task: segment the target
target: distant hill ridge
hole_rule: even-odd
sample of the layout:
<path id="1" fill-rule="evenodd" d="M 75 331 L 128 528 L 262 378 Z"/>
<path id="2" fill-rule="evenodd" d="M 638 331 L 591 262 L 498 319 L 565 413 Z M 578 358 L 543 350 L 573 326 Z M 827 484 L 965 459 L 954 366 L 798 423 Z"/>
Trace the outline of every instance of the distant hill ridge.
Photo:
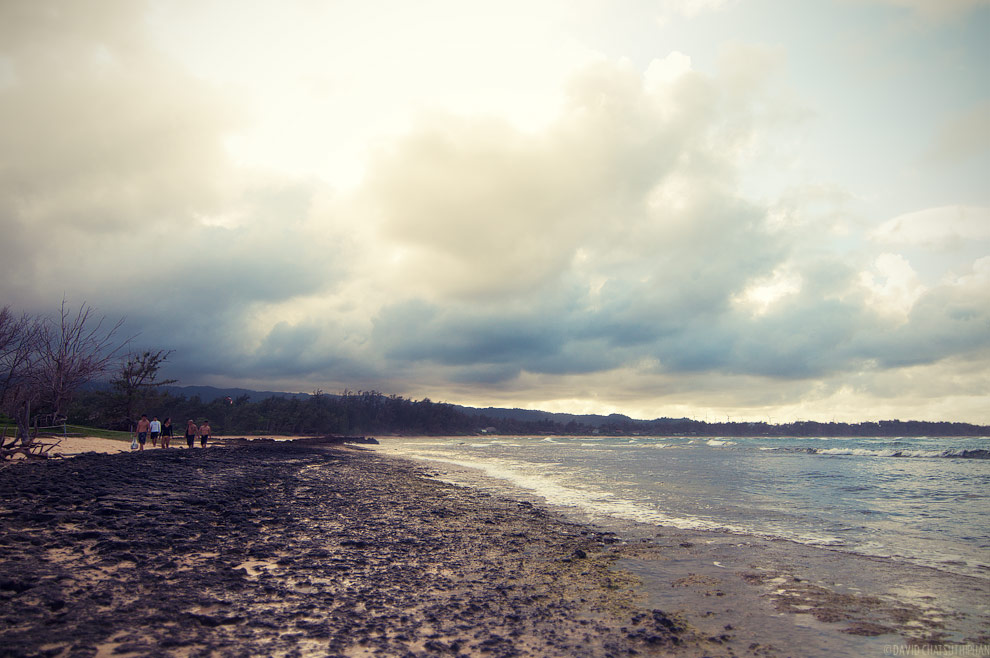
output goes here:
<path id="1" fill-rule="evenodd" d="M 675 423 L 689 420 L 685 418 L 678 419 L 658 418 L 650 421 L 632 418 L 622 414 L 599 415 L 595 414 L 574 414 L 512 408 L 497 408 L 493 407 L 483 408 L 466 407 L 457 405 L 451 405 L 467 414 L 473 416 L 484 416 L 497 420 L 514 420 L 528 422 L 550 421 L 564 425 L 572 422 L 595 427 L 611 424 L 664 423 Z"/>
<path id="2" fill-rule="evenodd" d="M 167 385 L 159 388 L 173 395 L 190 398 L 196 396 L 205 402 L 210 402 L 219 398 L 229 397 L 235 399 L 247 396 L 249 402 L 258 402 L 272 397 L 305 399 L 311 396 L 307 393 L 296 393 L 265 391 L 258 391 L 241 388 L 221 388 L 210 386 L 183 386 Z"/>

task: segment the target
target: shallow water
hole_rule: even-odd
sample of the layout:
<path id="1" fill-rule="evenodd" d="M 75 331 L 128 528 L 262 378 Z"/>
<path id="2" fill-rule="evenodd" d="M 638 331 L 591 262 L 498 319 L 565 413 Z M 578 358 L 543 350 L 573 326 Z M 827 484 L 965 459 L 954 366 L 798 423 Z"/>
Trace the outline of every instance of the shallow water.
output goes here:
<path id="1" fill-rule="evenodd" d="M 768 655 L 841 656 L 891 655 L 911 642 L 918 646 L 990 650 L 984 639 L 990 634 L 990 513 L 987 503 L 990 467 L 988 438 L 965 439 L 597 437 L 385 438 L 378 451 L 432 463 L 431 477 L 511 497 L 542 501 L 575 519 L 619 532 L 634 552 L 618 566 L 634 573 L 643 584 L 648 606 L 690 614 L 692 624 L 706 633 L 722 634 L 726 618 L 739 622 L 731 632 L 735 646 L 775 647 Z M 823 623 L 813 612 L 821 608 L 823 591 L 836 598 L 843 623 Z M 888 630 L 863 634 L 852 630 L 857 622 L 878 623 Z M 862 603 L 879 600 L 879 610 L 863 612 Z M 678 587 L 684 579 L 713 585 Z M 911 611 L 912 619 L 896 621 L 903 610 Z M 796 597 L 800 606 L 777 606 Z M 754 574 L 762 584 L 746 584 Z"/>
<path id="2" fill-rule="evenodd" d="M 618 437 L 485 437 L 438 439 L 386 439 L 384 451 L 475 469 L 597 522 L 623 520 L 683 529 L 713 530 L 787 540 L 872 556 L 890 557 L 959 574 L 990 579 L 990 438 L 762 438 Z M 463 484 L 476 484 L 467 470 L 456 477 Z"/>

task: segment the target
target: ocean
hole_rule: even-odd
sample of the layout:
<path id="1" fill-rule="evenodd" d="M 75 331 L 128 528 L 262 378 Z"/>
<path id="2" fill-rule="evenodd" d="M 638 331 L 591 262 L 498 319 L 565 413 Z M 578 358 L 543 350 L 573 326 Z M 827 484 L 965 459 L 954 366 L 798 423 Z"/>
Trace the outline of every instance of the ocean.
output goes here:
<path id="1" fill-rule="evenodd" d="M 647 526 L 713 531 L 789 541 L 830 550 L 890 559 L 990 581 L 990 437 L 943 438 L 915 437 L 884 438 L 788 437 L 729 438 L 673 437 L 542 437 L 484 436 L 480 437 L 385 439 L 381 451 L 444 465 L 437 477 L 458 484 L 527 493 L 581 520 L 607 526 L 627 522 Z"/>

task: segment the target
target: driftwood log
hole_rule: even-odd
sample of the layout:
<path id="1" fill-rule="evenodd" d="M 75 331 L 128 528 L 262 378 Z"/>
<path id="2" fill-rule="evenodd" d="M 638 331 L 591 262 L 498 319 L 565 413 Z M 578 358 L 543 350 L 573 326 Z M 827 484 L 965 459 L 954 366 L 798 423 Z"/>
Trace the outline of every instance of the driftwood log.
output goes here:
<path id="1" fill-rule="evenodd" d="M 15 436 L 8 442 L 5 437 L 0 436 L 0 461 L 5 461 L 13 458 L 18 455 L 22 455 L 26 459 L 45 459 L 62 456 L 58 453 L 52 453 L 52 450 L 61 444 L 61 439 L 56 439 L 49 441 L 42 441 L 35 438 L 27 444 L 21 443 L 19 439 Z"/>

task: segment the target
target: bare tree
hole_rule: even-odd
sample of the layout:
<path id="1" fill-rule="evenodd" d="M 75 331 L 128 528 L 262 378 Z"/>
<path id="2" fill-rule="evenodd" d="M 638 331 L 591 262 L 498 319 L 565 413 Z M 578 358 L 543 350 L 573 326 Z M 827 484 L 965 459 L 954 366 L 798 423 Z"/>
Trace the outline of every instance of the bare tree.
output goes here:
<path id="1" fill-rule="evenodd" d="M 63 299 L 58 320 L 46 322 L 40 337 L 40 366 L 43 384 L 42 401 L 52 415 L 54 422 L 64 417 L 65 408 L 72 396 L 80 387 L 106 371 L 109 365 L 128 342 L 116 342 L 123 323 L 123 318 L 110 328 L 104 328 L 106 317 L 94 318 L 93 309 L 84 303 L 74 315 Z"/>
<path id="2" fill-rule="evenodd" d="M 5 446 L 0 440 L 0 458 L 16 453 L 31 454 L 33 439 L 30 432 L 31 422 L 41 413 L 48 413 L 54 418 L 64 418 L 65 407 L 79 387 L 105 372 L 109 364 L 129 341 L 118 338 L 123 319 L 111 327 L 106 326 L 105 317 L 96 318 L 91 307 L 84 303 L 74 313 L 64 299 L 57 318 L 22 315 L 17 319 L 6 306 L 0 313 L 0 377 L 4 378 L 0 392 L 0 409 L 15 419 L 17 428 L 13 443 Z"/>
<path id="3" fill-rule="evenodd" d="M 39 338 L 42 330 L 42 322 L 36 317 L 23 314 L 18 317 L 10 309 L 8 305 L 0 309 L 0 395 L 0 409 L 16 421 L 17 429 L 10 445 L 22 442 L 25 446 L 30 444 L 29 428 L 32 404 L 36 401 L 39 379 L 37 370 Z M 0 441 L 0 451 L 8 447 L 5 435 Z"/>

